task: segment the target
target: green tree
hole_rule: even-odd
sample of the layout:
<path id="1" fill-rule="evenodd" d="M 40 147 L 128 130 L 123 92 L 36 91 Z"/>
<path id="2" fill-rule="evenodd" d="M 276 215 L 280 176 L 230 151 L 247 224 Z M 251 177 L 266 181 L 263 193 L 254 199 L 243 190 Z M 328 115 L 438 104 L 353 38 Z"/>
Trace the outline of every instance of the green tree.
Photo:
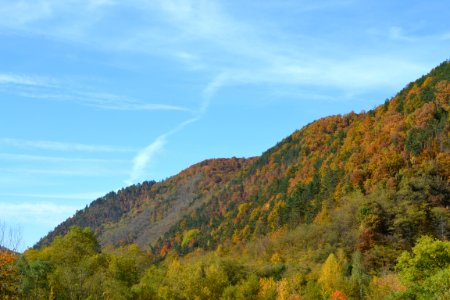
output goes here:
<path id="1" fill-rule="evenodd" d="M 450 295 L 450 241 L 445 241 L 435 240 L 428 236 L 420 237 L 411 254 L 405 251 L 400 257 L 397 266 L 400 272 L 400 276 L 407 285 L 408 289 L 406 291 L 394 294 L 393 299 L 438 299 L 440 300 L 449 299 Z"/>
<path id="2" fill-rule="evenodd" d="M 89 294 L 88 286 L 90 284 L 88 280 L 95 272 L 99 265 L 100 261 L 97 255 L 100 251 L 100 247 L 94 234 L 89 228 L 72 227 L 65 237 L 58 237 L 44 252 L 48 257 L 49 261 L 54 268 L 48 277 L 51 289 L 57 298 L 76 299 L 85 299 Z"/>
<path id="3" fill-rule="evenodd" d="M 23 255 L 18 262 L 19 269 L 22 276 L 22 280 L 21 287 L 22 295 L 28 298 L 33 299 L 39 299 L 46 298 L 49 292 L 49 289 L 47 277 L 51 270 L 51 266 L 49 262 L 38 259 L 33 261 L 29 263 Z"/>
<path id="4" fill-rule="evenodd" d="M 358 251 L 353 253 L 352 257 L 351 266 L 350 286 L 355 297 L 355 299 L 364 299 L 367 287 L 370 281 L 370 277 L 367 273 L 362 261 L 362 257 L 361 252 Z"/>
<path id="5" fill-rule="evenodd" d="M 412 254 L 404 251 L 399 258 L 397 268 L 399 269 L 401 278 L 407 282 L 419 283 L 432 276 L 437 272 L 450 267 L 450 241 L 444 241 L 436 240 L 428 236 L 422 236 L 417 242 L 412 250 Z"/>

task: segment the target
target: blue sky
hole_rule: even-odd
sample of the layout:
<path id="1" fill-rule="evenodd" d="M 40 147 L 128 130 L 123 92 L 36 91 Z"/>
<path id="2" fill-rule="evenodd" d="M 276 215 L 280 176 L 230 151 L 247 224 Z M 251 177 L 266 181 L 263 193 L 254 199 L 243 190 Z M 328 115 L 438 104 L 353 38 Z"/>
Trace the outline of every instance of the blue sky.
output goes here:
<path id="1" fill-rule="evenodd" d="M 350 0 L 306 1 L 299 0 L 225 1 L 180 0 L 128 1 L 101 0 L 85 1 L 69 0 L 0 1 L 0 222 L 21 227 L 23 239 L 22 248 L 32 245 L 56 225 L 96 198 L 112 190 L 145 180 L 160 180 L 173 175 L 192 164 L 208 158 L 255 156 L 309 122 L 324 116 L 371 109 L 450 56 L 450 9 L 447 1 L 354 1 Z"/>

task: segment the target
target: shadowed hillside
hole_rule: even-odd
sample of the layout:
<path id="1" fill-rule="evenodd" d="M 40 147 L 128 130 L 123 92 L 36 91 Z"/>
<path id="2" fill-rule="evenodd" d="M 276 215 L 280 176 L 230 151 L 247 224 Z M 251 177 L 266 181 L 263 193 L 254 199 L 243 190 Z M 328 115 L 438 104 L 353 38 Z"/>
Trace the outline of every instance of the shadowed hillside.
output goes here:
<path id="1" fill-rule="evenodd" d="M 114 245 L 136 243 L 143 247 L 152 244 L 173 225 L 185 215 L 193 211 L 202 204 L 209 201 L 211 191 L 215 191 L 221 187 L 220 183 L 229 181 L 245 168 L 253 159 L 216 159 L 208 160 L 192 166 L 173 177 L 158 183 L 152 181 L 130 186 L 115 192 L 111 192 L 103 197 L 96 200 L 83 210 L 79 211 L 72 217 L 59 225 L 35 246 L 39 247 L 49 244 L 56 236 L 66 234 L 71 226 L 89 227 L 95 231 L 102 245 L 110 244 Z"/>

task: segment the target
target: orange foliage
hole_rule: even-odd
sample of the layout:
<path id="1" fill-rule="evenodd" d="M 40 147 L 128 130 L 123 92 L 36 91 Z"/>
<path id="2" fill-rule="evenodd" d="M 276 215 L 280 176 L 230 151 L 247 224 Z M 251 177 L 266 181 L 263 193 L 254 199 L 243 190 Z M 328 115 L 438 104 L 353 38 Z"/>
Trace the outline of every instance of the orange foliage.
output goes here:
<path id="1" fill-rule="evenodd" d="M 17 256 L 11 252 L 7 251 L 0 250 L 0 295 L 7 296 L 11 296 L 16 294 L 17 284 L 17 280 L 18 272 L 16 268 L 16 262 Z"/>
<path id="2" fill-rule="evenodd" d="M 335 300 L 347 300 L 348 298 L 345 294 L 338 290 L 337 290 L 333 292 L 330 298 L 330 299 Z"/>
<path id="3" fill-rule="evenodd" d="M 169 252 L 170 248 L 168 244 L 167 243 L 165 244 L 164 245 L 160 251 L 160 256 L 164 256 Z"/>

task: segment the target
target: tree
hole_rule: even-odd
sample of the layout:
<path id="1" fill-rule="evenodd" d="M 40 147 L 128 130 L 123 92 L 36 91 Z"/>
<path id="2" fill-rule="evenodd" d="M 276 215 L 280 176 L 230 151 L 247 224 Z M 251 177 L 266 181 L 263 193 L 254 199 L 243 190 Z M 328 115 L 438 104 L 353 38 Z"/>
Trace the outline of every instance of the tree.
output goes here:
<path id="1" fill-rule="evenodd" d="M 331 253 L 326 260 L 322 266 L 320 274 L 318 281 L 322 286 L 323 290 L 323 294 L 328 295 L 332 292 L 339 289 L 341 287 L 343 279 L 342 272 L 343 268 L 339 263 L 335 255 Z"/>
<path id="2" fill-rule="evenodd" d="M 195 228 L 184 232 L 183 236 L 183 240 L 181 244 L 183 246 L 181 247 L 186 247 L 194 243 L 195 243 L 196 239 L 199 235 L 200 234 L 200 230 L 196 228 Z"/>
<path id="3" fill-rule="evenodd" d="M 406 284 L 408 288 L 405 292 L 396 293 L 394 298 L 399 299 L 449 299 L 450 295 L 450 241 L 445 241 L 435 240 L 427 236 L 423 236 L 417 242 L 412 251 L 412 254 L 405 252 L 400 256 L 397 266 L 400 272 L 400 277 Z"/>
<path id="4" fill-rule="evenodd" d="M 399 258 L 397 268 L 399 269 L 401 278 L 407 282 L 418 283 L 422 282 L 439 271 L 450 267 L 450 241 L 444 241 L 436 240 L 428 236 L 422 236 L 417 242 L 412 250 L 412 254 L 404 251 Z"/>
<path id="5" fill-rule="evenodd" d="M 358 251 L 353 253 L 352 257 L 350 283 L 351 287 L 355 293 L 355 299 L 364 299 L 365 291 L 367 287 L 370 280 L 370 276 L 366 272 L 365 268 L 362 262 L 362 257 L 361 252 Z"/>
<path id="6" fill-rule="evenodd" d="M 18 272 L 16 266 L 17 255 L 9 251 L 4 250 L 0 250 L 0 295 L 8 297 L 13 297 L 17 295 L 18 291 L 18 282 L 19 284 Z"/>
<path id="7" fill-rule="evenodd" d="M 72 227 L 65 237 L 57 237 L 54 241 L 43 253 L 46 258 L 51 264 L 53 268 L 52 273 L 48 275 L 50 287 L 57 296 L 69 299 L 81 299 L 88 296 L 88 286 L 93 283 L 88 281 L 89 277 L 93 275 L 101 262 L 101 257 L 96 255 L 100 253 L 100 247 L 94 234 L 89 228 Z"/>
<path id="8" fill-rule="evenodd" d="M 23 296 L 32 299 L 38 299 L 47 298 L 49 291 L 47 276 L 51 271 L 51 264 L 47 261 L 39 260 L 35 260 L 30 263 L 27 260 L 23 255 L 18 262 L 19 270 L 22 275 L 21 290 Z"/>
<path id="9" fill-rule="evenodd" d="M 429 137 L 425 129 L 421 128 L 412 128 L 408 133 L 405 143 L 406 150 L 407 150 L 415 155 L 419 155 L 423 148 L 424 148 L 425 142 Z"/>

